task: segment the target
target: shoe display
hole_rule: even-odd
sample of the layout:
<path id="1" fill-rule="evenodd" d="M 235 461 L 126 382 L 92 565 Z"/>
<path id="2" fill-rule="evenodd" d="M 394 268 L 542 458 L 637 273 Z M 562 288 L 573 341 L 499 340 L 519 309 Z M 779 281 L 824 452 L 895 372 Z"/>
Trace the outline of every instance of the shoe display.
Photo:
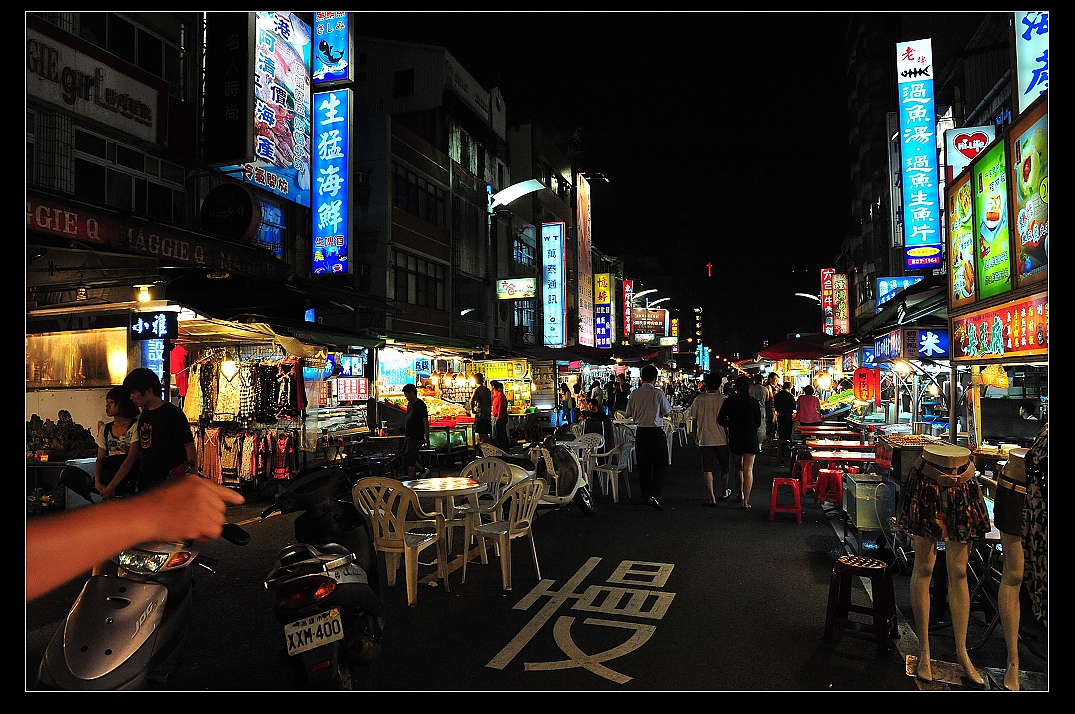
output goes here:
<path id="1" fill-rule="evenodd" d="M 663 507 L 658 500 L 654 496 L 650 496 L 647 500 L 653 509 L 658 511 L 663 510 Z"/>

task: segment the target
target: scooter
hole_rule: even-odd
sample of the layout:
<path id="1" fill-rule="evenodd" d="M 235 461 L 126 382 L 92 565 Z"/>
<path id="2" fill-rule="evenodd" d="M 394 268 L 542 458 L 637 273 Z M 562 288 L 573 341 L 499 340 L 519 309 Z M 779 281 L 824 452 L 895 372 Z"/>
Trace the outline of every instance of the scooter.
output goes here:
<path id="1" fill-rule="evenodd" d="M 512 473 L 512 485 L 528 478 L 544 478 L 549 484 L 548 492 L 541 499 L 542 505 L 559 507 L 573 501 L 586 516 L 596 516 L 596 506 L 588 484 L 582 476 L 583 470 L 575 454 L 564 446 L 557 444 L 554 437 L 549 436 L 539 445 L 530 447 L 527 457 L 514 455 L 488 444 L 480 444 L 478 452 L 480 456 L 499 458 L 507 463 Z"/>
<path id="2" fill-rule="evenodd" d="M 219 561 L 201 553 L 194 541 L 145 543 L 123 551 L 88 579 L 64 621 L 48 645 L 39 667 L 37 688 L 71 690 L 128 690 L 165 687 L 180 658 L 190 627 L 189 616 L 193 594 L 193 566 L 198 565 L 213 573 Z M 225 523 L 222 537 L 235 545 L 247 545 L 250 535 L 239 525 Z"/>
<path id="3" fill-rule="evenodd" d="M 356 667 L 372 662 L 380 653 L 385 620 L 380 595 L 384 575 L 377 564 L 368 523 L 355 506 L 351 494 L 352 482 L 343 466 L 316 467 L 299 476 L 276 496 L 274 504 L 260 515 L 263 520 L 274 514 L 300 513 L 294 523 L 296 541 L 282 548 L 271 571 L 265 577 L 264 586 L 274 594 L 274 614 L 282 629 L 281 656 L 296 688 L 353 689 Z"/>

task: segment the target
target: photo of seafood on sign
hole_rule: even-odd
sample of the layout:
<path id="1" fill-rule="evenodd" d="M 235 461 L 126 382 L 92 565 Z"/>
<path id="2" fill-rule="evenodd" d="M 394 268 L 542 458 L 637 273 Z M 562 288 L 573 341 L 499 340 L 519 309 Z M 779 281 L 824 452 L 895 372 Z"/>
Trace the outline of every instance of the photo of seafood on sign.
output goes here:
<path id="1" fill-rule="evenodd" d="M 1017 285 L 1023 285 L 1048 279 L 1049 218 L 1049 185 L 1048 164 L 1049 146 L 1047 96 L 1043 98 L 1022 116 L 1009 132 L 1010 152 L 1012 158 L 1013 196 L 1012 211 L 1015 233 L 1015 270 Z"/>
<path id="2" fill-rule="evenodd" d="M 947 195 L 949 235 L 949 251 L 950 299 L 953 305 L 958 306 L 972 302 L 975 298 L 976 281 L 975 235 L 972 204 L 973 204 L 970 174 L 965 172 L 960 179 L 947 187 Z"/>
<path id="3" fill-rule="evenodd" d="M 1007 173 L 1005 163 L 1005 147 L 1003 142 L 995 142 L 993 146 L 982 153 L 972 165 L 975 195 L 974 214 L 976 222 L 976 255 L 979 299 L 1004 293 L 1012 289 L 1007 195 Z"/>

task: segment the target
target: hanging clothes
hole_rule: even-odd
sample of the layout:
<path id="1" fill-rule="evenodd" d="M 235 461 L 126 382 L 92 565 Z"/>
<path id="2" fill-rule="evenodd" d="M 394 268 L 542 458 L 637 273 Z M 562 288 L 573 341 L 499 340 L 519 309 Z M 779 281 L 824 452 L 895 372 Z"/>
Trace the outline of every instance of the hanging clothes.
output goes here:
<path id="1" fill-rule="evenodd" d="M 240 451 L 239 479 L 243 482 L 249 482 L 254 481 L 258 478 L 259 434 L 253 431 L 247 431 L 242 434 L 242 439 Z"/>
<path id="2" fill-rule="evenodd" d="M 188 370 L 187 388 L 182 407 L 183 411 L 187 418 L 188 422 L 195 423 L 199 423 L 203 408 L 201 378 L 201 371 L 205 365 L 199 363 L 195 363 L 190 366 Z"/>
<path id="3" fill-rule="evenodd" d="M 229 376 L 223 368 L 218 371 L 216 402 L 213 411 L 213 421 L 234 421 L 239 410 L 241 383 L 240 377 L 241 371 L 236 366 L 236 371 Z"/>
<path id="4" fill-rule="evenodd" d="M 172 382 L 176 387 L 180 398 L 185 398 L 189 385 L 189 380 L 187 367 L 189 354 L 186 348 L 180 344 L 176 344 L 169 353 L 169 370 L 172 376 Z"/>
<path id="5" fill-rule="evenodd" d="M 221 429 L 217 427 L 206 427 L 204 431 L 204 443 L 201 461 L 203 474 L 215 483 L 219 484 L 223 483 L 221 468 Z"/>
<path id="6" fill-rule="evenodd" d="M 269 447 L 271 458 L 271 467 L 270 478 L 277 479 L 290 479 L 296 470 L 297 464 L 295 450 L 295 440 L 293 434 L 286 430 L 281 430 L 269 438 Z"/>
<path id="7" fill-rule="evenodd" d="M 244 424 L 248 424 L 254 420 L 256 411 L 256 378 L 257 364 L 253 362 L 244 362 L 239 367 L 239 372 L 237 376 L 239 385 L 239 395 L 236 419 Z"/>

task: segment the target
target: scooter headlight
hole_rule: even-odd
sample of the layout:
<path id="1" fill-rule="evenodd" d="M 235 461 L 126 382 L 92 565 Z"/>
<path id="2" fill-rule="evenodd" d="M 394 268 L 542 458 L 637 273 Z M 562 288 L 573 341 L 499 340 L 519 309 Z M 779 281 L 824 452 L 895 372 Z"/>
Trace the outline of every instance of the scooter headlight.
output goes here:
<path id="1" fill-rule="evenodd" d="M 138 548 L 131 548 L 121 552 L 119 556 L 119 565 L 129 571 L 147 574 L 159 571 L 168 561 L 170 554 L 145 550 Z"/>

